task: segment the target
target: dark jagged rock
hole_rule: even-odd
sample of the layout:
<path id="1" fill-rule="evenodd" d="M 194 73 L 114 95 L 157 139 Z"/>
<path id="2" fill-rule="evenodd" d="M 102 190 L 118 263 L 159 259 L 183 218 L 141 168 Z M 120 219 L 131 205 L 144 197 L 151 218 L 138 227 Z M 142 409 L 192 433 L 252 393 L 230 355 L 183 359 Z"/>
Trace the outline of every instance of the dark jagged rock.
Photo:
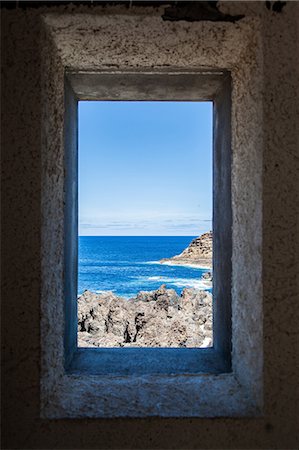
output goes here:
<path id="1" fill-rule="evenodd" d="M 86 291 L 78 298 L 78 336 L 79 346 L 91 347 L 205 347 L 212 344 L 212 297 L 210 293 L 191 288 L 185 288 L 179 297 L 173 289 L 167 289 L 163 284 L 158 290 L 138 293 L 137 297 L 128 300 L 116 296 L 111 292 L 96 294 Z"/>

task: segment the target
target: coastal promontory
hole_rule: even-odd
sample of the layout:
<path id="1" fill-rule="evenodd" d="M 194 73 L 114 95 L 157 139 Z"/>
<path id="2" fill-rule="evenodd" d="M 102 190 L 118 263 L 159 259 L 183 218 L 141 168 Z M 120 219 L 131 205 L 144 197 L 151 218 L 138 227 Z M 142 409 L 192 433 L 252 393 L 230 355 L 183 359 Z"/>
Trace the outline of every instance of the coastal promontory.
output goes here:
<path id="1" fill-rule="evenodd" d="M 182 253 L 174 256 L 170 258 L 164 258 L 159 262 L 163 264 L 176 265 L 187 265 L 197 267 L 208 268 L 212 268 L 212 251 L 213 239 L 212 232 L 210 231 L 192 240 L 188 247 L 184 249 Z"/>

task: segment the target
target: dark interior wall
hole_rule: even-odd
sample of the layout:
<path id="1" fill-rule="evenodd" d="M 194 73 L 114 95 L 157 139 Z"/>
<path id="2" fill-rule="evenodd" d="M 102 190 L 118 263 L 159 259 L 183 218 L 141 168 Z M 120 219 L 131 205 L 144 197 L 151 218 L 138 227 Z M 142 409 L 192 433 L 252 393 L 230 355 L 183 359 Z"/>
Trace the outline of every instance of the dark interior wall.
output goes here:
<path id="1" fill-rule="evenodd" d="M 298 114 L 296 92 L 298 72 L 298 4 L 289 1 L 280 13 L 273 9 L 274 1 L 268 7 L 262 2 L 224 3 L 222 10 L 231 15 L 260 15 L 262 23 L 264 87 L 263 222 L 263 274 L 264 322 L 264 356 L 265 408 L 263 418 L 175 419 L 49 420 L 39 419 L 40 333 L 40 291 L 41 157 L 40 121 L 41 117 L 41 58 L 42 44 L 39 16 L 50 8 L 32 8 L 2 9 L 2 102 L 2 237 L 2 415 L 3 449 L 163 448 L 267 448 L 294 449 L 298 448 L 298 351 L 298 197 Z M 75 11 L 101 13 L 99 9 L 82 6 L 78 7 L 67 5 L 57 8 L 61 13 Z"/>

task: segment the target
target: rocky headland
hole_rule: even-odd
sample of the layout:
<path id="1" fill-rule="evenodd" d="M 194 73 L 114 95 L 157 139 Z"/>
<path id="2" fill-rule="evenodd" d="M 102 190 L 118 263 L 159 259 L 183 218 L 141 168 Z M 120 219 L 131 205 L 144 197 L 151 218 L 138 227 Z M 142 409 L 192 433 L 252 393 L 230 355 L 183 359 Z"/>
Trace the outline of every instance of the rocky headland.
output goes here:
<path id="1" fill-rule="evenodd" d="M 87 291 L 78 297 L 78 347 L 207 347 L 212 345 L 212 295 L 208 292 L 191 288 L 185 288 L 179 296 L 174 289 L 167 289 L 163 284 L 157 291 L 140 291 L 135 298 L 127 299 L 117 296 L 110 292 L 97 294 Z"/>
<path id="2" fill-rule="evenodd" d="M 181 254 L 174 256 L 170 258 L 165 258 L 159 261 L 161 264 L 178 265 L 186 265 L 196 267 L 208 268 L 212 268 L 212 247 L 213 241 L 212 236 L 212 232 L 207 232 L 196 238 L 192 240 L 190 244 Z"/>

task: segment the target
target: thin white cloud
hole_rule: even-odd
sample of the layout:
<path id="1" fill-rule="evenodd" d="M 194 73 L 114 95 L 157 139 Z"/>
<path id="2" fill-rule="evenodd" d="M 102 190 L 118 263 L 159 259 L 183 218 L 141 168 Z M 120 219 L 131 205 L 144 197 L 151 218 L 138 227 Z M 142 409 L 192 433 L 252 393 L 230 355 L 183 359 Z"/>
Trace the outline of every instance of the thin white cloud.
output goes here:
<path id="1" fill-rule="evenodd" d="M 124 221 L 120 220 L 115 220 L 109 221 L 105 220 L 82 221 L 79 225 L 79 234 L 82 235 L 179 235 L 196 235 L 203 231 L 207 231 L 212 228 L 212 219 L 200 219 L 192 217 L 188 218 L 184 217 L 177 217 L 170 219 L 162 219 L 152 218 L 145 220 L 133 220 L 133 219 Z"/>

